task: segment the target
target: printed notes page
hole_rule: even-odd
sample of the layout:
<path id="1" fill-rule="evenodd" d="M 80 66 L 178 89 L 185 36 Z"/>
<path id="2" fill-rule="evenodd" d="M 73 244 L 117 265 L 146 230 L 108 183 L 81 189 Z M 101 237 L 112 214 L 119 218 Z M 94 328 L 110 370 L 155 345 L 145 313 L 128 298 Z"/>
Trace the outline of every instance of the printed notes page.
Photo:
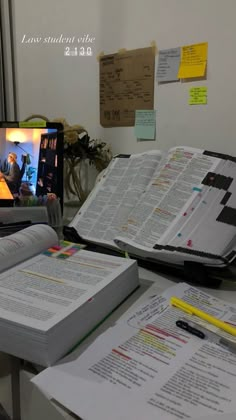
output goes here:
<path id="1" fill-rule="evenodd" d="M 33 382 L 40 388 L 48 393 L 62 404 L 83 418 L 91 419 L 95 418 L 106 420 L 117 418 L 129 420 L 153 419 L 172 420 L 235 412 L 236 408 L 235 396 L 236 388 L 236 355 L 221 347 L 206 340 L 202 340 L 176 327 L 176 322 L 183 313 L 169 304 L 170 298 L 174 295 L 200 307 L 213 315 L 232 323 L 235 316 L 236 306 L 222 301 L 195 288 L 182 283 L 169 289 L 161 295 L 152 298 L 124 318 L 102 335 L 78 358 L 73 354 L 61 361 L 58 365 L 46 370 L 34 378 Z M 94 404 L 90 404 L 92 397 Z"/>

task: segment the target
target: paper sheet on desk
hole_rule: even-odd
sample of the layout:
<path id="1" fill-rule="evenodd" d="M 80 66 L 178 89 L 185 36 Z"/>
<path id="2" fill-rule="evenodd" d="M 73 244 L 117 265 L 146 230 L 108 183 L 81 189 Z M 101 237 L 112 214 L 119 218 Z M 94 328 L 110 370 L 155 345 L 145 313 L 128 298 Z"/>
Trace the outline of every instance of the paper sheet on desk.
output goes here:
<path id="1" fill-rule="evenodd" d="M 202 417 L 197 417 L 191 420 L 235 420 L 236 416 L 236 412 L 232 413 L 229 413 L 225 414 Z"/>
<path id="2" fill-rule="evenodd" d="M 235 319 L 236 305 L 229 304 L 183 283 L 169 289 L 160 296 L 155 296 L 103 334 L 78 358 L 73 354 L 61 361 L 57 366 L 47 369 L 34 379 L 34 383 L 72 411 L 87 419 L 107 420 L 114 419 L 141 420 L 145 419 L 154 420 L 159 416 L 162 420 L 190 418 L 200 416 L 222 414 L 236 410 L 235 394 L 236 390 L 236 355 L 229 352 L 205 340 L 201 340 L 177 328 L 175 323 L 180 315 L 179 310 L 169 306 L 169 298 L 174 295 L 200 307 L 215 316 L 231 322 Z"/>

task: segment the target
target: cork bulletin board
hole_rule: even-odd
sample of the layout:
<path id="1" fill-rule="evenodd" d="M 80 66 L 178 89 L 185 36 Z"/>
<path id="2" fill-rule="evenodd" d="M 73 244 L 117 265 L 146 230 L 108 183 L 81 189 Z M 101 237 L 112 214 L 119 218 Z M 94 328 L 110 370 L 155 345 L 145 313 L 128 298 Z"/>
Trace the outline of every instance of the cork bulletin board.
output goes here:
<path id="1" fill-rule="evenodd" d="M 154 82 L 155 60 L 155 54 L 152 47 L 120 52 L 113 54 L 105 55 L 100 58 L 100 122 L 103 127 L 134 126 L 135 120 L 135 110 L 140 109 L 144 110 L 153 109 L 154 105 Z"/>

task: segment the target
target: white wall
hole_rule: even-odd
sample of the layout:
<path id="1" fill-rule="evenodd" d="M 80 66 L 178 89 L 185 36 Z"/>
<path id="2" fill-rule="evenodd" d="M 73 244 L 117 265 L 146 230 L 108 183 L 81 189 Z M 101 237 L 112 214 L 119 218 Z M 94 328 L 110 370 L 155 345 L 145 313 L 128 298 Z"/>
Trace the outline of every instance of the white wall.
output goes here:
<path id="1" fill-rule="evenodd" d="M 99 102 L 98 79 L 98 63 L 96 57 L 100 50 L 101 22 L 101 14 L 100 1 L 88 0 L 84 1 L 72 0 L 55 0 L 51 1 L 45 0 L 22 0 L 14 2 L 15 10 L 15 33 L 18 87 L 18 96 L 19 118 L 23 119 L 32 114 L 39 113 L 51 118 L 64 117 L 72 124 L 79 123 L 88 128 L 92 136 L 100 136 L 100 129 L 98 123 L 98 106 Z M 94 52 L 93 57 L 64 57 L 65 44 L 27 44 L 21 42 L 25 33 L 29 37 L 39 37 L 58 36 L 62 34 L 67 37 L 73 36 L 82 37 L 85 33 L 95 37 Z"/>
<path id="2" fill-rule="evenodd" d="M 235 141 L 236 101 L 236 86 L 235 79 L 236 57 L 235 47 L 236 31 L 235 25 L 236 7 L 235 0 L 57 0 L 15 0 L 15 14 L 19 115 L 21 119 L 33 113 L 41 113 L 51 118 L 62 116 L 66 117 L 70 123 L 80 123 L 85 125 L 92 137 L 102 138 L 111 143 L 114 152 L 132 153 L 154 148 L 168 149 L 173 146 L 182 144 L 210 149 L 236 155 Z M 154 39 L 159 49 L 174 47 L 201 42 L 208 42 L 208 71 L 207 80 L 203 82 L 173 83 L 160 86 L 155 82 L 155 107 L 157 111 L 157 138 L 155 142 L 145 142 L 137 143 L 133 133 L 133 128 L 119 128 L 103 129 L 99 123 L 99 73 L 97 56 L 100 52 L 111 53 L 121 48 L 130 49 L 149 46 Z M 56 36 L 62 33 L 66 36 L 74 35 L 81 36 L 87 33 L 96 38 L 93 47 L 94 57 L 63 57 L 64 45 L 28 45 L 20 43 L 24 34 L 31 36 Z M 188 106 L 188 87 L 208 85 L 208 106 Z"/>

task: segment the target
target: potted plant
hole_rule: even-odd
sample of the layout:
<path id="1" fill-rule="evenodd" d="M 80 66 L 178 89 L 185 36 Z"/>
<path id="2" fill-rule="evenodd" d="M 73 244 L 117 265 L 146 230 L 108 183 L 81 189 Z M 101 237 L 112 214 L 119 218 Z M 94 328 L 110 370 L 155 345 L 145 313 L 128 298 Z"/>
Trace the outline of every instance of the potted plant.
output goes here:
<path id="1" fill-rule="evenodd" d="M 29 166 L 28 166 L 26 170 L 26 178 L 29 183 L 30 184 L 31 184 L 31 180 L 33 176 L 36 172 L 36 168 Z"/>
<path id="2" fill-rule="evenodd" d="M 107 167 L 112 157 L 111 147 L 106 143 L 99 140 L 90 138 L 87 131 L 83 126 L 77 125 L 70 126 L 65 119 L 56 119 L 52 121 L 62 123 L 64 128 L 63 132 L 64 136 L 64 187 L 65 197 L 71 202 L 73 198 L 79 201 L 80 205 L 86 200 L 92 186 L 88 187 L 88 178 L 90 174 L 89 167 L 95 168 L 96 175 L 100 172 Z M 95 183 L 96 176 L 92 185 Z"/>
<path id="3" fill-rule="evenodd" d="M 36 168 L 30 167 L 32 166 L 27 166 L 25 172 L 26 181 L 21 184 L 21 194 L 24 196 L 31 196 L 35 195 L 35 187 L 33 183 L 31 181 L 33 176 L 36 172 Z"/>

